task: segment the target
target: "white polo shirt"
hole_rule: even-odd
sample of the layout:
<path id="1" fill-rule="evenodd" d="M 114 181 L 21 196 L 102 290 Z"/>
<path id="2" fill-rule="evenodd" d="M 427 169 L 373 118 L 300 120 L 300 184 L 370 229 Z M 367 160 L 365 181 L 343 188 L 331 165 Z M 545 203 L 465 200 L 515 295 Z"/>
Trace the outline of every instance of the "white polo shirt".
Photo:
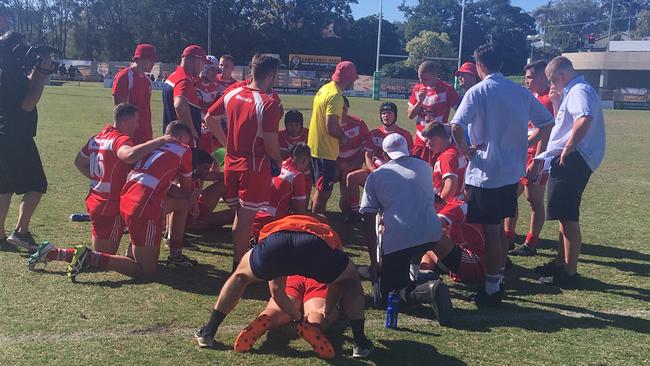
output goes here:
<path id="1" fill-rule="evenodd" d="M 606 145 L 604 118 L 600 100 L 594 88 L 586 82 L 583 76 L 577 76 L 568 83 L 563 90 L 563 98 L 559 107 L 546 151 L 535 158 L 550 161 L 554 157 L 560 155 L 572 134 L 573 125 L 576 120 L 585 116 L 591 117 L 590 125 L 584 138 L 577 144 L 576 149 L 593 172 L 600 166 L 604 157 Z"/>
<path id="2" fill-rule="evenodd" d="M 516 183 L 525 173 L 527 150 L 528 122 L 531 121 L 535 127 L 540 128 L 553 123 L 553 116 L 527 89 L 507 79 L 500 73 L 494 73 L 489 75 L 481 82 L 470 88 L 462 100 L 451 123 L 458 125 L 469 131 L 469 138 L 472 145 L 484 145 L 470 161 L 466 172 L 465 183 L 476 187 L 487 188 L 497 188 Z"/>

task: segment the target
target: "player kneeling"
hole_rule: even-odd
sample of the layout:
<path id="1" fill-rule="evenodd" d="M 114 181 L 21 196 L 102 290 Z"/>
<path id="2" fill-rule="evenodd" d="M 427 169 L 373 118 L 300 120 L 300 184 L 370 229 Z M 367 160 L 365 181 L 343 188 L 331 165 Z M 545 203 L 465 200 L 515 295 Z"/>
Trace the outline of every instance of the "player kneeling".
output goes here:
<path id="1" fill-rule="evenodd" d="M 193 198 L 191 181 L 192 167 L 191 149 L 187 145 L 191 140 L 191 132 L 182 122 L 174 121 L 167 126 L 166 133 L 175 139 L 158 148 L 137 163 L 129 175 L 122 191 L 120 203 L 120 212 L 129 230 L 132 257 L 128 256 L 111 255 L 91 250 L 83 245 L 75 248 L 59 249 L 46 242 L 39 246 L 37 252 L 28 258 L 28 265 L 31 269 L 39 262 L 45 263 L 49 260 L 71 261 L 68 270 L 68 276 L 74 282 L 77 275 L 90 266 L 105 270 L 110 270 L 134 277 L 153 274 L 156 270 L 162 236 L 163 200 L 169 189 L 172 181 L 178 176 L 180 187 L 179 191 L 183 191 L 189 201 L 190 211 L 196 211 L 196 202 Z"/>
<path id="2" fill-rule="evenodd" d="M 324 313 L 327 293 L 327 285 L 306 277 L 298 275 L 287 276 L 285 291 L 295 309 L 303 314 L 304 322 L 297 323 L 297 333 L 308 342 L 319 357 L 329 359 L 335 357 L 335 350 L 323 332 L 336 320 L 336 312 L 326 318 Z M 277 328 L 292 322 L 291 315 L 283 311 L 272 297 L 266 307 L 258 317 L 239 333 L 235 341 L 234 352 L 246 352 L 250 350 L 257 340 L 270 329 Z"/>
<path id="3" fill-rule="evenodd" d="M 354 264 L 342 250 L 342 243 L 339 236 L 332 228 L 313 217 L 302 215 L 292 215 L 266 225 L 261 231 L 259 244 L 245 254 L 235 271 L 225 283 L 214 306 L 209 322 L 197 330 L 194 336 L 200 347 L 213 347 L 215 335 L 219 326 L 236 305 L 249 284 L 268 280 L 271 295 L 276 304 L 295 321 L 301 323 L 306 328 L 311 327 L 305 321 L 302 313 L 295 307 L 285 291 L 287 275 L 303 275 L 328 285 L 328 291 L 323 311 L 325 318 L 332 318 L 339 296 L 351 325 L 354 341 L 353 358 L 366 358 L 373 349 L 372 343 L 364 334 L 364 308 L 365 302 L 363 289 Z"/>

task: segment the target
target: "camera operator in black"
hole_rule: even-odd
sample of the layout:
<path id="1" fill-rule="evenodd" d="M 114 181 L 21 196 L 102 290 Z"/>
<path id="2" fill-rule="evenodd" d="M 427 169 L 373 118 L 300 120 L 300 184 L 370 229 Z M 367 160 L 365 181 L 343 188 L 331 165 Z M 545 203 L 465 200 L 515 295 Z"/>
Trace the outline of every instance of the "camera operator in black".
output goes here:
<path id="1" fill-rule="evenodd" d="M 36 55 L 22 51 L 30 48 L 24 43 L 22 34 L 7 31 L 0 38 L 0 222 L 2 230 L 0 234 L 0 247 L 8 249 L 7 243 L 32 251 L 36 249 L 36 244 L 29 230 L 29 225 L 33 214 L 42 196 L 46 192 L 47 182 L 34 138 L 36 134 L 38 117 L 36 107 L 40 99 L 52 67 L 51 55 L 46 51 Z M 20 205 L 17 225 L 13 233 L 7 238 L 4 225 L 13 194 L 23 195 Z"/>

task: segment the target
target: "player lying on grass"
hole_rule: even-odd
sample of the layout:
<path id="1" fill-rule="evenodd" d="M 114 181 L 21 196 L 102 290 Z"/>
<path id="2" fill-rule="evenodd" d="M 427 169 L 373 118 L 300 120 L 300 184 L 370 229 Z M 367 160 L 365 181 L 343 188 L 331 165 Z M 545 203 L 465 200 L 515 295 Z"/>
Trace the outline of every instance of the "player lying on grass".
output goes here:
<path id="1" fill-rule="evenodd" d="M 173 136 L 168 135 L 134 146 L 131 138 L 138 129 L 139 123 L 138 109 L 133 105 L 125 103 L 120 103 L 113 109 L 113 125 L 107 125 L 97 134 L 91 138 L 78 153 L 74 163 L 78 170 L 90 180 L 90 190 L 85 201 L 90 218 L 92 230 L 92 246 L 95 251 L 111 254 L 116 254 L 123 233 L 124 223 L 119 211 L 120 207 L 120 194 L 132 164 L 138 161 L 156 149 L 173 140 Z"/>
<path id="2" fill-rule="evenodd" d="M 363 290 L 355 265 L 342 250 L 342 243 L 340 237 L 329 225 L 322 223 L 313 217 L 302 215 L 291 215 L 266 225 L 261 231 L 259 244 L 246 252 L 236 270 L 225 283 L 214 306 L 208 323 L 197 330 L 194 337 L 200 347 L 214 347 L 214 337 L 218 328 L 228 314 L 233 310 L 249 284 L 268 281 L 271 295 L 276 304 L 296 322 L 306 328 L 314 327 L 304 320 L 304 315 L 295 307 L 285 291 L 287 275 L 301 275 L 329 285 L 323 314 L 326 319 L 332 319 L 339 297 L 347 317 L 350 321 L 354 340 L 353 357 L 358 358 L 367 357 L 373 349 L 373 344 L 366 336 L 364 330 L 364 308 L 365 302 Z"/>
<path id="3" fill-rule="evenodd" d="M 192 163 L 191 150 L 187 145 L 191 140 L 191 134 L 188 127 L 181 122 L 173 121 L 167 127 L 166 134 L 172 136 L 173 140 L 158 148 L 138 162 L 127 178 L 127 183 L 123 186 L 120 202 L 120 212 L 129 230 L 131 251 L 132 257 L 108 254 L 94 251 L 84 246 L 60 249 L 47 242 L 40 245 L 35 253 L 28 258 L 28 265 L 31 269 L 38 263 L 45 263 L 49 260 L 69 261 L 68 276 L 74 281 L 79 273 L 91 266 L 103 270 L 114 271 L 133 277 L 150 275 L 156 272 L 162 235 L 163 201 L 171 186 L 175 196 L 184 198 L 189 204 L 191 212 L 197 210 L 195 201 L 192 194 Z M 179 265 L 191 261 L 182 254 L 182 244 L 180 239 L 170 243 L 170 256 L 167 260 L 175 260 Z M 174 188 L 171 183 L 177 176 L 180 183 L 180 188 Z"/>
<path id="4" fill-rule="evenodd" d="M 336 320 L 338 314 L 335 309 L 327 319 L 324 313 L 327 294 L 327 285 L 306 277 L 298 275 L 287 276 L 285 291 L 295 309 L 303 314 L 307 326 L 303 323 L 297 324 L 297 333 L 308 342 L 319 357 L 329 359 L 335 357 L 335 350 L 323 332 Z M 291 315 L 281 309 L 272 297 L 262 312 L 258 317 L 240 332 L 235 341 L 234 352 L 246 352 L 250 350 L 258 339 L 269 330 L 283 326 L 292 322 Z"/>

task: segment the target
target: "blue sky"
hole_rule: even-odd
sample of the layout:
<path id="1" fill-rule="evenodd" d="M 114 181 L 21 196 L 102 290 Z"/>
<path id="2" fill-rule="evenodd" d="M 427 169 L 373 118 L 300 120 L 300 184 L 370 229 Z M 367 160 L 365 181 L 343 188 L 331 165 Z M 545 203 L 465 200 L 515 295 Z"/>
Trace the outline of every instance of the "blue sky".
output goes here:
<path id="1" fill-rule="evenodd" d="M 351 6 L 354 18 L 356 19 L 377 13 L 379 6 L 379 0 L 358 0 L 358 4 L 352 4 Z M 403 15 L 397 8 L 402 2 L 402 0 L 384 0 L 383 3 L 384 18 L 390 21 L 403 20 Z M 520 7 L 527 11 L 530 11 L 539 6 L 547 3 L 547 0 L 511 0 L 512 4 Z M 418 0 L 406 0 L 407 5 L 417 4 Z"/>

